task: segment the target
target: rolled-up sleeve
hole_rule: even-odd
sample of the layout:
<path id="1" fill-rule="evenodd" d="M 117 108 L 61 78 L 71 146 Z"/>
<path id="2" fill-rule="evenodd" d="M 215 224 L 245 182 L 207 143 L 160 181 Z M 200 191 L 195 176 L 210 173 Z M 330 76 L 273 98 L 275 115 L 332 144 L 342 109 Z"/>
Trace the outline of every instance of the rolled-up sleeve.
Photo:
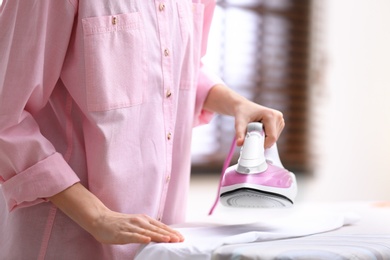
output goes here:
<path id="1" fill-rule="evenodd" d="M 65 189 L 70 185 L 78 181 L 78 179 L 74 174 L 72 170 L 59 153 L 56 153 L 40 161 L 24 171 L 17 174 L 2 184 L 2 188 L 7 204 L 9 210 L 11 211 L 18 207 L 24 207 L 34 205 L 44 201 L 49 197 Z"/>
<path id="2" fill-rule="evenodd" d="M 211 88 L 217 84 L 224 84 L 224 82 L 217 76 L 209 70 L 206 66 L 202 66 L 199 73 L 198 82 L 196 101 L 195 113 L 196 113 L 194 126 L 196 126 L 208 123 L 214 115 L 214 113 L 207 110 L 203 109 L 203 105 Z"/>
<path id="3" fill-rule="evenodd" d="M 216 75 L 209 70 L 204 64 L 200 63 L 200 71 L 199 69 L 197 92 L 195 110 L 195 119 L 194 126 L 196 126 L 208 123 L 213 117 L 214 113 L 203 109 L 203 105 L 211 88 L 217 84 L 224 84 L 224 82 Z M 201 43 L 201 48 L 200 52 L 202 58 L 206 55 L 207 47 L 208 37 L 215 7 L 215 0 L 198 0 L 197 2 L 201 2 L 204 6 L 204 14 Z"/>
<path id="4" fill-rule="evenodd" d="M 40 132 L 39 127 L 33 116 L 37 113 L 46 105 L 55 85 L 59 79 L 63 62 L 67 51 L 76 12 L 75 6 L 71 2 L 43 0 L 37 1 L 11 0 L 5 0 L 0 11 L 0 139 L 0 177 L 1 189 L 10 210 L 20 207 L 36 204 L 72 185 L 79 180 L 62 155 L 57 152 L 54 147 Z"/>

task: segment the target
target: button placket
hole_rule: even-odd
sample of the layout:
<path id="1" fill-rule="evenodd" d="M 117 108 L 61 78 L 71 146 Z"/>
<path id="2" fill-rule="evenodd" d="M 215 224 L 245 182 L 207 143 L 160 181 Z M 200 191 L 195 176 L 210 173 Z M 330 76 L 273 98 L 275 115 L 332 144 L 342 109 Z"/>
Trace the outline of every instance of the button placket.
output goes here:
<path id="1" fill-rule="evenodd" d="M 172 38 L 170 35 L 170 25 L 169 20 L 171 13 L 171 8 L 165 0 L 155 1 L 157 14 L 157 23 L 159 35 L 162 64 L 162 93 L 165 98 L 163 101 L 163 109 L 165 128 L 165 133 L 167 153 L 167 161 L 165 173 L 162 177 L 161 181 L 163 186 L 161 194 L 160 206 L 156 217 L 161 221 L 163 213 L 165 200 L 166 201 L 169 184 L 171 177 L 172 159 L 173 135 L 172 130 L 174 129 L 173 110 L 174 103 L 173 102 L 172 96 L 174 92 L 172 88 L 172 72 L 173 74 L 172 67 L 173 61 L 171 45 L 172 47 Z"/>

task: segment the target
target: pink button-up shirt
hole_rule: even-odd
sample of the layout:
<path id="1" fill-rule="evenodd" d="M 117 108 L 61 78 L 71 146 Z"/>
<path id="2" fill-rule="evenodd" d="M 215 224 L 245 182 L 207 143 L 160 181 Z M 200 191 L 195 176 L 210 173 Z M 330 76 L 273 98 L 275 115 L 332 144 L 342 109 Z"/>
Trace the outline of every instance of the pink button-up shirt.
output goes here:
<path id="1" fill-rule="evenodd" d="M 45 199 L 80 181 L 112 210 L 127 213 L 144 213 L 169 224 L 184 221 L 190 168 L 190 148 L 192 127 L 208 121 L 212 115 L 201 108 L 211 87 L 220 81 L 201 66 L 200 57 L 205 54 L 207 36 L 215 3 L 211 0 L 194 1 L 188 0 L 36 0 L 5 0 L 0 10 L 0 191 L 0 259 L 131 259 L 138 245 L 102 245 Z"/>

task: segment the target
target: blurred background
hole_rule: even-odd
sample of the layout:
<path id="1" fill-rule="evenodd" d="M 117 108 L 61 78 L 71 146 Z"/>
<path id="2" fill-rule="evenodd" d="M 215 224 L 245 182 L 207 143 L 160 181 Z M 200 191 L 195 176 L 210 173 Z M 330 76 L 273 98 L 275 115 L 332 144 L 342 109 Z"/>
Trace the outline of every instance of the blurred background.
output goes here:
<path id="1" fill-rule="evenodd" d="M 390 200 L 390 28 L 390 0 L 219 0 L 211 32 L 208 53 L 205 62 L 232 88 L 255 102 L 283 111 L 286 126 L 278 142 L 282 164 L 297 175 L 299 188 L 298 201 Z M 206 211 L 211 205 L 216 193 L 220 171 L 234 135 L 234 123 L 232 118 L 216 116 L 210 124 L 195 129 L 193 143 L 193 166 L 189 209 L 195 208 Z"/>
<path id="2" fill-rule="evenodd" d="M 263 105 L 278 109 L 284 113 L 286 127 L 278 143 L 281 160 L 286 167 L 297 175 L 299 188 L 298 201 L 390 200 L 390 1 L 386 0 L 219 0 L 210 34 L 209 50 L 204 62 L 218 74 L 229 86 L 248 98 Z M 189 220 L 205 214 L 211 206 L 217 191 L 220 171 L 234 135 L 234 123 L 231 117 L 216 116 L 209 125 L 195 128 L 193 142 L 193 163 L 189 207 Z"/>

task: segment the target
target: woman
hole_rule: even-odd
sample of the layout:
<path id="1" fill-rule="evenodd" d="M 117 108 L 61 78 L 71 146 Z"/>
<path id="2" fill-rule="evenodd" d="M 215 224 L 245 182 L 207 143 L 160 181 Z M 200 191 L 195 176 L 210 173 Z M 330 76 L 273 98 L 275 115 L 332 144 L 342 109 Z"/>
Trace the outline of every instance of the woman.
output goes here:
<path id="1" fill-rule="evenodd" d="M 148 1 L 144 0 L 67 0 L 62 1 L 40 0 L 4 0 L 0 10 L 0 83 L 0 176 L 2 196 L 0 196 L 0 241 L 1 259 L 132 259 L 140 243 L 157 242 L 181 242 L 185 238 L 165 224 L 184 222 L 190 170 L 190 148 L 192 127 L 208 122 L 215 112 L 235 117 L 237 145 L 242 145 L 246 126 L 251 121 L 262 121 L 267 135 L 265 146 L 270 147 L 277 139 L 284 126 L 282 113 L 249 101 L 227 88 L 220 79 L 208 72 L 199 59 L 205 54 L 207 37 L 215 4 L 212 0 L 197 1 L 179 0 Z"/>

